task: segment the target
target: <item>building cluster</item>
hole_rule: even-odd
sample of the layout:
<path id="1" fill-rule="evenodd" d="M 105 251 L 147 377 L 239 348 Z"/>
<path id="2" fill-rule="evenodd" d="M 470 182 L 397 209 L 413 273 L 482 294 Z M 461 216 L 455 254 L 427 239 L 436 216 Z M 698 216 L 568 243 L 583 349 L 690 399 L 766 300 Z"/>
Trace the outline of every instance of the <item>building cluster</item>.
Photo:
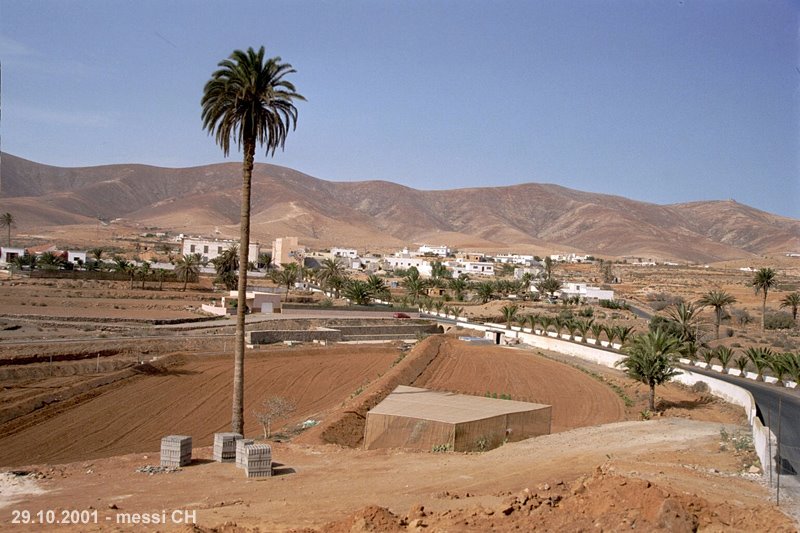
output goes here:
<path id="1" fill-rule="evenodd" d="M 299 242 L 298 237 L 288 236 L 277 238 L 271 243 L 270 254 L 271 265 L 262 264 L 266 251 L 258 242 L 250 243 L 248 251 L 248 261 L 260 267 L 280 268 L 293 263 L 302 266 L 318 266 L 326 259 L 336 259 L 347 269 L 371 273 L 404 271 L 415 268 L 423 278 L 446 275 L 456 278 L 466 276 L 473 280 L 491 277 L 512 272 L 516 279 L 535 277 L 543 271 L 543 265 L 537 256 L 512 253 L 491 254 L 475 251 L 456 251 L 445 245 L 423 244 L 413 251 L 407 248 L 388 254 L 361 253 L 357 248 L 334 247 L 324 251 L 309 250 Z M 185 256 L 197 254 L 204 264 L 211 262 L 239 243 L 235 240 L 186 236 L 182 234 L 176 239 L 180 244 L 180 252 Z M 564 296 L 579 296 L 585 299 L 613 299 L 613 291 L 606 291 L 580 283 L 566 283 L 561 292 Z M 60 257 L 76 265 L 82 265 L 91 260 L 86 251 L 57 251 Z M 560 253 L 549 256 L 550 261 L 577 263 L 592 261 L 593 257 L 571 253 Z M 20 248 L 1 248 L 0 253 L 0 263 L 12 263 L 16 257 L 33 251 Z M 272 301 L 260 302 L 254 295 L 253 307 L 260 308 L 265 302 L 268 306 Z M 173 265 L 169 263 L 158 263 L 159 268 L 172 269 Z M 207 267 L 200 270 L 204 272 L 209 271 Z M 532 282 L 531 290 L 536 291 Z"/>

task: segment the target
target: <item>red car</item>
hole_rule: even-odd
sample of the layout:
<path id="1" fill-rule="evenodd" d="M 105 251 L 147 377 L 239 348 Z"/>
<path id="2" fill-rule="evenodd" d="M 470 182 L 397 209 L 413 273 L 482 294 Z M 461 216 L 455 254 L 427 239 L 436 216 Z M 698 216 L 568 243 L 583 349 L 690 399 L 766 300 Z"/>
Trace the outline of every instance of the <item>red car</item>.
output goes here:
<path id="1" fill-rule="evenodd" d="M 411 317 L 408 314 L 400 312 L 395 312 L 394 314 L 393 312 L 393 317 L 397 319 L 407 319 Z"/>

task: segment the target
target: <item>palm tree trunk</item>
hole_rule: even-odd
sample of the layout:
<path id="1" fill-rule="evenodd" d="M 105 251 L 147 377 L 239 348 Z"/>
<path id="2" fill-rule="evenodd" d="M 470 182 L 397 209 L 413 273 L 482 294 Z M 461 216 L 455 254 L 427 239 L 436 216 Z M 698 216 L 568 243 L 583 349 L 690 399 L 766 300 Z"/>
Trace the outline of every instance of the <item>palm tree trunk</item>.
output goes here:
<path id="1" fill-rule="evenodd" d="M 761 330 L 762 334 L 765 330 L 765 318 L 766 308 L 767 292 L 766 287 L 764 290 L 762 304 Z"/>
<path id="2" fill-rule="evenodd" d="M 237 304 L 236 340 L 235 344 L 234 363 L 232 417 L 232 432 L 244 435 L 244 399 L 243 395 L 244 381 L 244 351 L 247 275 L 248 254 L 249 250 L 250 228 L 251 177 L 254 164 L 255 140 L 247 137 L 244 141 L 244 155 L 242 179 L 242 199 L 240 221 L 239 268 Z"/>
<path id="3" fill-rule="evenodd" d="M 649 410 L 652 412 L 656 411 L 655 410 L 655 384 L 650 384 L 649 397 L 648 396 L 649 406 Z"/>

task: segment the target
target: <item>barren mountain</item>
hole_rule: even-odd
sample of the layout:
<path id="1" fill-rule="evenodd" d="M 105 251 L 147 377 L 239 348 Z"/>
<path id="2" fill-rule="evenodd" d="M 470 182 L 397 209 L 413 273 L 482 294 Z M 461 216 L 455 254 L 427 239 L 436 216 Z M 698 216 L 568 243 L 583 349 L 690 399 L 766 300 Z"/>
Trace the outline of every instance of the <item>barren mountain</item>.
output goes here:
<path id="1" fill-rule="evenodd" d="M 384 181 L 334 182 L 318 179 L 287 168 L 257 163 L 253 175 L 252 216 L 252 237 L 265 243 L 278 236 L 298 235 L 302 242 L 316 247 L 332 245 L 383 248 L 423 242 L 448 244 L 457 247 L 550 252 L 573 250 L 603 256 L 635 256 L 703 262 L 741 258 L 800 249 L 800 221 L 767 213 L 730 201 L 688 203 L 664 206 L 630 200 L 623 197 L 577 191 L 548 183 L 438 191 L 422 191 Z M 18 227 L 33 230 L 50 226 L 96 224 L 97 219 L 116 219 L 177 232 L 206 235 L 217 229 L 223 234 L 237 235 L 241 172 L 239 162 L 176 169 L 137 165 L 114 165 L 80 168 L 51 167 L 3 153 L 0 174 L 1 211 L 14 214 Z"/>

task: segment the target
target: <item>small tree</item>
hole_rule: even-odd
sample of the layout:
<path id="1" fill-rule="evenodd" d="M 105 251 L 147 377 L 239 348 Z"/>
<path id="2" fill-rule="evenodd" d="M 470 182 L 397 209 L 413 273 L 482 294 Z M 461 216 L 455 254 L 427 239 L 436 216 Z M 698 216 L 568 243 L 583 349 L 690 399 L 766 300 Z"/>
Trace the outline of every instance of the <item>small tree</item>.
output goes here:
<path id="1" fill-rule="evenodd" d="M 501 307 L 501 312 L 503 319 L 506 323 L 506 327 L 510 329 L 512 323 L 515 319 L 519 310 L 519 306 L 515 304 L 510 305 Z"/>
<path id="2" fill-rule="evenodd" d="M 723 369 L 723 372 L 727 372 L 729 364 L 733 359 L 734 353 L 735 355 L 735 350 L 726 346 L 718 346 L 715 350 L 715 356 L 720 362 Z"/>
<path id="3" fill-rule="evenodd" d="M 800 293 L 794 292 L 787 295 L 781 300 L 780 307 L 783 308 L 790 307 L 793 320 L 797 320 L 798 307 L 800 307 Z"/>
<path id="4" fill-rule="evenodd" d="M 264 439 L 268 439 L 271 435 L 271 427 L 274 421 L 284 419 L 296 410 L 295 402 L 283 397 L 276 396 L 268 398 L 262 402 L 260 410 L 254 411 L 253 414 L 262 426 L 264 435 Z"/>
<path id="5" fill-rule="evenodd" d="M 675 361 L 680 354 L 681 344 L 680 340 L 658 330 L 634 337 L 630 345 L 625 350 L 626 356 L 614 365 L 622 367 L 628 376 L 649 386 L 650 390 L 648 402 L 650 412 L 655 410 L 655 387 L 667 382 L 677 375 L 681 373 L 675 366 Z"/>

